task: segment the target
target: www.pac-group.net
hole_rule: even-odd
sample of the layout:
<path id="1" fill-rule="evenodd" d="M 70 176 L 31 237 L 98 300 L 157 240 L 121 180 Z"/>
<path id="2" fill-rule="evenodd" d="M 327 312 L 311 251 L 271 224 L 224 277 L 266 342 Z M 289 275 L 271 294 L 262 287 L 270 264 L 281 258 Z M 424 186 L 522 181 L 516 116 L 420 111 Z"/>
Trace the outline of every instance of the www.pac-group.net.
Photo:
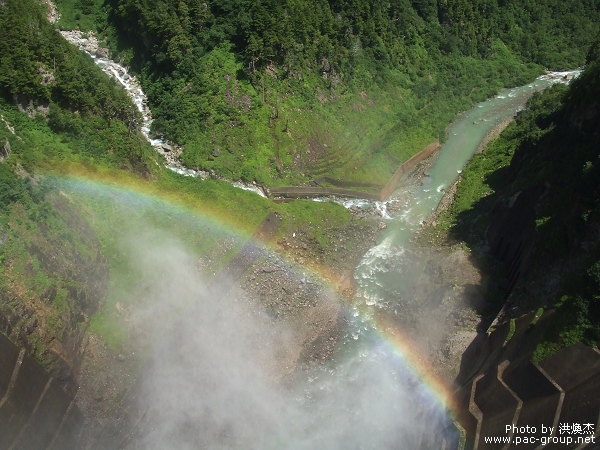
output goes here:
<path id="1" fill-rule="evenodd" d="M 513 424 L 505 426 L 505 436 L 484 436 L 484 442 L 489 444 L 498 443 L 502 443 L 515 445 L 524 444 L 537 444 L 546 445 L 551 443 L 568 445 L 577 444 L 592 444 L 596 443 L 595 429 L 594 424 L 561 423 L 558 427 L 554 427 L 542 425 L 537 427 L 535 426 L 526 426 L 518 427 Z"/>

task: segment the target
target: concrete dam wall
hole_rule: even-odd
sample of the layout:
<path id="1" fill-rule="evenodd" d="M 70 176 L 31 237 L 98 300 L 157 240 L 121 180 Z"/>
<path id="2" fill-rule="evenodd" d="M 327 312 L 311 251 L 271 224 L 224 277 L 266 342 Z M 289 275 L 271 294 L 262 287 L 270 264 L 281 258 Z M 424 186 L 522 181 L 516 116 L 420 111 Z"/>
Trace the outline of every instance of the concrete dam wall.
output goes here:
<path id="1" fill-rule="evenodd" d="M 400 165 L 397 170 L 388 182 L 383 188 L 380 194 L 381 201 L 385 201 L 389 197 L 396 187 L 402 176 L 413 170 L 417 165 L 419 163 L 425 160 L 441 147 L 439 140 L 436 140 L 427 146 L 404 163 Z"/>
<path id="2" fill-rule="evenodd" d="M 11 342 L 4 334 L 0 333 L 0 450 L 76 450 L 84 420 L 84 416 L 76 405 L 74 399 L 78 387 L 71 385 L 66 386 L 60 379 L 49 377 L 42 367 L 30 356 Z"/>
<path id="3" fill-rule="evenodd" d="M 489 334 L 482 334 L 471 345 L 463 357 L 463 366 L 457 380 L 461 387 L 455 394 L 457 406 L 457 420 L 465 431 L 466 437 L 465 449 L 470 450 L 519 448 L 524 449 L 546 448 L 551 449 L 582 448 L 595 449 L 600 447 L 597 443 L 600 431 L 600 351 L 580 343 L 571 346 L 536 364 L 531 361 L 531 357 L 555 313 L 551 310 L 544 313 L 538 320 L 533 312 L 514 321 L 512 334 L 510 323 L 505 323 Z M 510 441 L 492 442 L 494 437 Z M 574 424 L 580 425 L 582 430 L 572 428 Z"/>
<path id="4" fill-rule="evenodd" d="M 326 196 L 334 196 L 354 198 L 364 198 L 377 201 L 381 199 L 379 194 L 341 188 L 336 188 L 308 186 L 290 186 L 288 187 L 278 187 L 270 188 L 269 191 L 270 197 L 299 198 L 312 198 Z"/>

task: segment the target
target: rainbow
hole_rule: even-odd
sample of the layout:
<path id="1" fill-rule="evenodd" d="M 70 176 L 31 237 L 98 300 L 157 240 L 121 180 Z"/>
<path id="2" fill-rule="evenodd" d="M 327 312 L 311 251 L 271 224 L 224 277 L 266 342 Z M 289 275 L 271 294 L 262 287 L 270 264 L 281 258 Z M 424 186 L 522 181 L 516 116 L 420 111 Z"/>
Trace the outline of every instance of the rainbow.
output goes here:
<path id="1" fill-rule="evenodd" d="M 452 414 L 455 409 L 451 387 L 442 381 L 435 375 L 430 363 L 417 350 L 413 339 L 409 337 L 399 328 L 383 318 L 374 318 L 371 323 L 383 342 L 400 358 L 403 360 L 414 376 L 426 390 L 434 401 L 443 409 Z"/>
<path id="2" fill-rule="evenodd" d="M 251 235 L 252 229 L 258 225 L 263 218 L 259 215 L 255 215 L 254 220 L 241 223 L 227 211 L 220 210 L 208 201 L 201 201 L 190 196 L 181 196 L 154 184 L 122 172 L 89 170 L 78 166 L 76 170 L 53 172 L 48 175 L 56 179 L 58 188 L 84 195 L 118 196 L 131 209 L 157 209 L 168 214 L 176 214 L 199 218 L 201 224 L 223 233 L 234 235 L 244 242 L 253 239 Z M 455 408 L 451 387 L 439 379 L 428 361 L 417 349 L 414 340 L 403 332 L 400 328 L 365 304 L 356 300 L 346 305 L 347 310 L 358 311 L 360 319 L 370 324 L 378 340 L 410 373 L 438 410 L 450 418 L 454 417 Z M 300 271 L 309 273 L 323 280 L 328 287 L 337 291 L 354 294 L 353 284 L 350 275 L 338 276 L 329 268 L 317 266 L 299 266 L 287 260 Z M 254 194 L 235 190 L 233 195 L 259 197 Z M 268 243 L 255 241 L 257 245 L 268 248 Z M 258 201 L 268 206 L 269 201 L 262 198 Z M 343 299 L 355 295 L 342 295 Z"/>
<path id="3" fill-rule="evenodd" d="M 102 194 L 107 188 L 122 195 L 123 199 L 139 206 L 169 208 L 182 213 L 193 213 L 210 222 L 216 222 L 239 234 L 249 236 L 268 213 L 269 201 L 253 194 L 238 189 L 225 182 L 207 180 L 201 185 L 209 187 L 202 193 L 194 191 L 193 187 L 200 185 L 193 179 L 178 176 L 165 169 L 155 182 L 146 180 L 125 171 L 87 165 L 72 162 L 63 164 L 54 164 L 46 174 L 61 183 L 72 185 L 83 192 Z M 236 202 L 241 213 L 218 205 L 221 200 Z M 264 210 L 243 216 L 244 208 L 248 209 L 257 205 Z M 183 187 L 172 183 L 175 178 L 184 183 Z"/>

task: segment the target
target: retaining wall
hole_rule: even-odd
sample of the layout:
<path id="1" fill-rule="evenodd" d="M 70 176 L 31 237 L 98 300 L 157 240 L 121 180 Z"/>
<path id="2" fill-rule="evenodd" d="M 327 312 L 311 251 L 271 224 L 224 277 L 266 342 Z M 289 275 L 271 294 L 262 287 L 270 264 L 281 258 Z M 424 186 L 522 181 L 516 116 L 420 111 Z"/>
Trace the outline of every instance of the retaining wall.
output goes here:
<path id="1" fill-rule="evenodd" d="M 354 198 L 361 198 L 379 201 L 385 201 L 389 197 L 396 187 L 403 175 L 408 173 L 412 170 L 421 162 L 430 156 L 442 146 L 437 139 L 400 166 L 388 182 L 379 193 L 372 193 L 337 187 L 298 186 L 278 187 L 269 188 L 267 193 L 269 197 L 302 198 L 310 198 L 326 196 L 334 196 Z M 380 187 L 374 184 L 346 182 L 332 179 L 328 177 L 322 177 L 314 181 L 317 183 L 324 181 L 337 186 L 352 187 Z"/>
<path id="2" fill-rule="evenodd" d="M 427 146 L 400 166 L 382 190 L 380 194 L 380 200 L 385 201 L 391 194 L 393 192 L 402 176 L 412 170 L 421 162 L 430 156 L 441 147 L 439 140 L 436 140 Z"/>
<path id="3" fill-rule="evenodd" d="M 312 198 L 326 196 L 334 196 L 354 198 L 364 198 L 374 200 L 380 200 L 380 195 L 378 194 L 352 190 L 341 188 L 315 187 L 311 186 L 290 186 L 288 187 L 277 187 L 269 188 L 269 197 L 275 197 L 298 198 Z"/>

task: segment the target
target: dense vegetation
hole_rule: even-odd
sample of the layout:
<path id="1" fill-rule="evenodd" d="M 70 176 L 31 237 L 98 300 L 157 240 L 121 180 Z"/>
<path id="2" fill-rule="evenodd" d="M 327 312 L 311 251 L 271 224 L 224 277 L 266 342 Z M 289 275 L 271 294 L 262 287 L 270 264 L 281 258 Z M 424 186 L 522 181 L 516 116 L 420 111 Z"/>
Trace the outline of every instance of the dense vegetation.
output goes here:
<path id="1" fill-rule="evenodd" d="M 62 159 L 65 151 L 78 158 L 86 158 L 90 161 L 120 166 L 149 174 L 153 170 L 148 163 L 151 150 L 137 131 L 138 112 L 123 89 L 105 75 L 93 62 L 91 58 L 82 56 L 79 51 L 64 40 L 48 22 L 43 7 L 33 0 L 8 0 L 2 4 L 0 18 L 2 63 L 0 67 L 0 96 L 4 106 L 16 103 L 32 117 L 37 116 L 40 121 L 38 128 L 50 127 L 51 131 L 61 134 L 63 145 L 50 151 L 55 158 Z"/>
<path id="2" fill-rule="evenodd" d="M 0 114 L 0 146 L 2 155 L 0 168 L 0 330 L 27 348 L 44 364 L 54 366 L 63 358 L 73 365 L 77 362 L 79 345 L 90 316 L 100 307 L 105 292 L 108 273 L 106 257 L 93 231 L 81 215 L 81 209 L 68 200 L 44 174 L 49 170 L 67 171 L 77 166 L 95 171 L 111 168 L 125 169 L 148 177 L 156 176 L 155 154 L 137 130 L 137 111 L 125 92 L 99 70 L 91 60 L 65 41 L 47 21 L 44 6 L 33 0 L 5 0 L 0 5 Z"/>
<path id="3" fill-rule="evenodd" d="M 444 139 L 444 128 L 457 113 L 505 86 L 525 82 L 541 72 L 543 67 L 564 68 L 581 64 L 590 37 L 598 30 L 598 2 L 591 0 L 556 1 L 436 0 L 268 2 L 264 1 L 59 0 L 60 27 L 95 30 L 105 37 L 115 55 L 139 72 L 156 118 L 153 130 L 184 146 L 183 160 L 188 166 L 214 170 L 226 177 L 285 184 L 324 174 L 349 180 L 383 183 L 392 168 L 438 137 Z M 54 348 L 55 353 L 74 358 L 81 333 L 90 323 L 117 344 L 124 339 L 115 319 L 114 291 L 134 284 L 113 231 L 148 222 L 159 229 L 171 226 L 167 216 L 128 213 L 132 221 L 123 223 L 123 209 L 110 207 L 111 201 L 88 198 L 54 175 L 69 173 L 128 186 L 211 215 L 247 233 L 270 211 L 276 210 L 285 217 L 279 235 L 302 228 L 323 250 L 331 234 L 350 222 L 349 213 L 334 205 L 303 202 L 277 206 L 220 182 L 185 179 L 162 169 L 160 160 L 138 131 L 139 115 L 124 91 L 96 67 L 91 59 L 67 44 L 45 19 L 45 6 L 34 0 L 4 0 L 0 2 L 0 154 L 7 157 L 0 164 L 0 313 L 2 330 L 29 347 L 39 359 L 49 364 L 51 342 L 62 342 L 71 348 Z M 513 131 L 512 149 L 540 143 L 552 141 L 555 114 L 567 115 L 586 131 L 585 101 L 591 99 L 578 87 L 565 96 L 559 91 L 533 99 L 531 110 Z M 573 189 L 579 193 L 597 171 L 595 160 L 584 152 Z M 572 311 L 592 311 L 589 296 L 565 289 L 562 303 L 580 305 Z M 594 196 L 580 195 L 579 218 L 594 224 Z M 593 260 L 578 285 L 594 290 L 598 280 Z M 571 220 L 567 209 L 560 219 L 544 220 L 544 230 L 553 231 L 556 223 L 577 223 L 576 230 L 586 227 Z M 216 233 L 191 247 L 197 254 L 208 251 L 220 235 Z M 595 69 L 589 69 L 582 80 L 593 83 Z M 178 235 L 187 241 L 191 229 L 183 226 Z M 587 337 L 597 326 L 586 322 L 583 327 Z M 94 315 L 108 297 L 107 307 Z"/>
<path id="4" fill-rule="evenodd" d="M 144 295 L 138 294 L 140 274 L 128 243 L 129 238 L 143 236 L 153 242 L 169 241 L 185 243 L 186 252 L 197 257 L 209 253 L 215 272 L 242 246 L 250 234 L 270 211 L 277 211 L 284 219 L 276 240 L 302 230 L 307 239 L 316 242 L 314 260 L 328 266 L 340 267 L 337 252 L 324 252 L 341 228 L 348 226 L 360 229 L 364 224 L 353 220 L 344 208 L 336 204 L 305 201 L 277 205 L 252 193 L 239 190 L 228 183 L 209 179 L 205 181 L 180 176 L 168 170 L 156 170 L 149 179 L 134 171 L 120 171 L 121 164 L 112 164 L 110 159 L 92 159 L 82 147 L 86 137 L 93 142 L 94 135 L 84 134 L 77 141 L 66 134 L 55 132 L 43 118 L 32 119 L 15 106 L 0 103 L 0 113 L 6 122 L 0 123 L 0 155 L 8 141 L 11 155 L 0 163 L 0 331 L 27 348 L 47 367 L 56 369 L 61 357 L 76 366 L 80 340 L 87 329 L 99 333 L 114 351 L 121 351 L 130 338 L 130 331 L 120 309 L 141 307 Z"/>
<path id="5" fill-rule="evenodd" d="M 72 16 L 61 24 L 66 27 L 91 23 L 109 38 L 113 50 L 140 72 L 155 115 L 154 131 L 184 146 L 183 160 L 188 166 L 217 171 L 221 175 L 272 184 L 286 184 L 325 174 L 338 178 L 382 183 L 389 175 L 389 170 L 444 133 L 444 129 L 455 114 L 490 95 L 503 86 L 521 84 L 540 73 L 542 67 L 565 68 L 582 65 L 591 37 L 597 33 L 600 14 L 596 0 L 478 1 L 455 0 L 333 1 L 229 1 L 100 0 L 60 1 L 66 11 L 80 5 L 79 21 Z"/>
<path id="6" fill-rule="evenodd" d="M 241 191 L 224 182 L 183 177 L 163 168 L 159 157 L 139 132 L 134 106 L 123 89 L 101 72 L 91 59 L 66 42 L 45 19 L 43 7 L 33 0 L 7 0 L 0 5 L 0 46 L 2 53 L 0 88 L 0 331 L 27 348 L 45 366 L 57 370 L 65 359 L 70 366 L 78 366 L 84 332 L 90 328 L 102 335 L 117 352 L 128 338 L 127 327 L 118 309 L 125 299 L 136 301 L 140 296 L 130 294 L 140 275 L 132 269 L 132 259 L 123 243 L 124 236 L 152 233 L 159 239 L 166 235 L 185 243 L 187 251 L 198 256 L 212 251 L 215 271 L 235 253 L 268 212 L 277 211 L 283 218 L 281 236 L 300 229 L 323 248 L 327 245 L 331 227 L 344 227 L 352 222 L 348 212 L 337 204 L 308 202 L 276 205 L 254 194 Z M 227 252 L 220 252 L 224 239 L 236 242 Z"/>
<path id="7" fill-rule="evenodd" d="M 546 193 L 534 202 L 536 243 L 531 271 L 515 286 L 510 298 L 516 311 L 521 313 L 541 307 L 558 310 L 549 329 L 534 356 L 538 360 L 576 342 L 584 342 L 595 346 L 600 340 L 600 248 L 598 237 L 600 222 L 600 53 L 598 40 L 589 52 L 585 72 L 569 87 L 558 85 L 532 97 L 525 112 L 494 142 L 481 154 L 475 156 L 464 170 L 452 208 L 440 221 L 438 231 L 449 230 L 451 236 L 466 242 L 474 249 L 483 248 L 485 241 L 485 231 L 490 222 L 490 211 L 515 195 L 543 186 Z M 501 268 L 493 266 L 496 276 Z"/>

